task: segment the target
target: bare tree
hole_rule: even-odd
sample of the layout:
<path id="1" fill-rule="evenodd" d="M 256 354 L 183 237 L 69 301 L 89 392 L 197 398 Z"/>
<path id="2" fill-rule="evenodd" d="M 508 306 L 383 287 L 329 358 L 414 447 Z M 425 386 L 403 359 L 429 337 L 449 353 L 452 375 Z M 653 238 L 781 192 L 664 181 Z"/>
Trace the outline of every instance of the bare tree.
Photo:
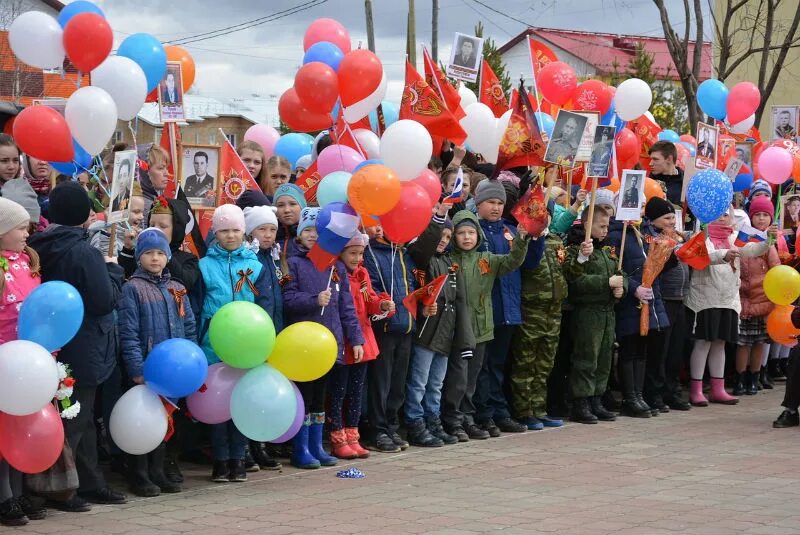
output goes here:
<path id="1" fill-rule="evenodd" d="M 14 62 L 13 69 L 2 82 L 5 83 L 10 83 L 11 90 L 10 94 L 15 104 L 20 104 L 22 97 L 28 94 L 42 76 L 41 71 L 34 71 L 27 67 L 14 56 Z M 26 11 L 24 0 L 3 0 L 0 4 L 0 30 L 7 30 L 15 19 L 21 14 Z M 7 50 L 0 50 L 4 54 L 13 55 L 9 45 Z"/>

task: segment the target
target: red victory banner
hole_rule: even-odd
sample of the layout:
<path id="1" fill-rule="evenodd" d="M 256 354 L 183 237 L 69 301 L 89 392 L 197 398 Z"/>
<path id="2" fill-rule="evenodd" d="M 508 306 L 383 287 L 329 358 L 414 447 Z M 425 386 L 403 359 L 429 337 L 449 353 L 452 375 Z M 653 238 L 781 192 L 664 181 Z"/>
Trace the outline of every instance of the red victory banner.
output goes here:
<path id="1" fill-rule="evenodd" d="M 467 135 L 454 116 L 444 105 L 441 99 L 407 60 L 406 69 L 405 86 L 399 112 L 399 118 L 413 120 L 423 125 L 431 135 L 445 138 L 450 140 L 457 145 L 463 145 L 466 141 Z"/>
<path id="2" fill-rule="evenodd" d="M 535 78 L 543 67 L 552 62 L 558 61 L 556 55 L 548 46 L 541 42 L 529 37 L 528 42 L 530 50 L 530 55 L 532 62 L 532 71 Z"/>
<path id="3" fill-rule="evenodd" d="M 479 101 L 489 107 L 498 119 L 509 109 L 508 101 L 499 80 L 486 59 L 482 59 L 480 82 L 480 96 Z"/>
<path id="4" fill-rule="evenodd" d="M 529 97 L 521 81 L 518 91 L 517 105 L 513 110 L 506 130 L 500 144 L 495 174 L 498 174 L 501 170 L 521 166 L 539 166 L 544 165 L 543 159 L 546 148 L 533 113 Z"/>
<path id="5" fill-rule="evenodd" d="M 424 59 L 425 79 L 429 86 L 433 88 L 439 95 L 448 110 L 452 112 L 456 119 L 460 121 L 466 115 L 460 104 L 461 99 L 456 88 L 452 86 L 445 75 L 431 57 L 426 49 L 423 50 Z"/>
<path id="6" fill-rule="evenodd" d="M 249 172 L 236 151 L 226 137 L 221 150 L 220 158 L 221 182 L 219 188 L 216 205 L 219 206 L 225 204 L 234 204 L 244 192 L 249 189 L 261 191 L 259 186 Z"/>

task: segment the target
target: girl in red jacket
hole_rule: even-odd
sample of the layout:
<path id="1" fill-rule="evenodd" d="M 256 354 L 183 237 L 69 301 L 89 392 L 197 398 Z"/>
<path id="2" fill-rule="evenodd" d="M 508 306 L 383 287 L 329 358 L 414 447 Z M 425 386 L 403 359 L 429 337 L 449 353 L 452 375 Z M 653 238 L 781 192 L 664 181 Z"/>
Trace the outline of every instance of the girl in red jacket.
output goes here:
<path id="1" fill-rule="evenodd" d="M 356 360 L 349 341 L 346 346 L 344 362 L 335 364 L 330 374 L 330 384 L 331 443 L 333 455 L 342 459 L 365 458 L 369 456 L 369 452 L 360 446 L 358 427 L 360 418 L 367 367 L 366 363 L 377 358 L 379 351 L 371 325 L 371 316 L 387 317 L 393 315 L 395 307 L 394 303 L 386 293 L 376 294 L 373 290 L 367 270 L 361 265 L 365 248 L 369 240 L 368 236 L 358 232 L 351 239 L 341 254 L 341 259 L 347 269 L 350 288 L 361 329 L 365 340 L 363 358 Z M 343 409 L 346 405 L 346 410 L 343 415 Z"/>

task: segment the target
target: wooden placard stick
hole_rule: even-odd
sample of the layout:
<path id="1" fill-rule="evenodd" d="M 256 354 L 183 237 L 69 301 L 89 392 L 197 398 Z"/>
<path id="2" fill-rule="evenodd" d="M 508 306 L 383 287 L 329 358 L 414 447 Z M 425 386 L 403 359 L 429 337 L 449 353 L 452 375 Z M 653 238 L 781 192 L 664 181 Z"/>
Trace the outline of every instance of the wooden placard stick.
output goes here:
<path id="1" fill-rule="evenodd" d="M 629 224 L 629 221 L 623 221 L 623 228 L 618 263 L 618 271 L 622 271 L 623 260 L 625 248 L 626 236 Z"/>
<path id="2" fill-rule="evenodd" d="M 593 223 L 596 198 L 596 194 L 598 183 L 598 178 L 593 176 L 591 186 L 591 198 L 589 207 L 588 218 L 586 222 L 585 239 L 584 241 L 591 241 L 591 228 Z"/>
<path id="3" fill-rule="evenodd" d="M 114 257 L 116 237 L 117 224 L 112 222 L 111 227 L 109 234 L 109 242 L 107 254 L 108 257 Z"/>

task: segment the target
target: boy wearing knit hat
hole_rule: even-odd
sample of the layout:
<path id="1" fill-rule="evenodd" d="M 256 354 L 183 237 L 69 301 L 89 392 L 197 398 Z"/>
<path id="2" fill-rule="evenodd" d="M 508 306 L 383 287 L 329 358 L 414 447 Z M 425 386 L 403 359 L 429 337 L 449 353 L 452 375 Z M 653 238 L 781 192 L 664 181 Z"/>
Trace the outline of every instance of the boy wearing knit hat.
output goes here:
<path id="1" fill-rule="evenodd" d="M 209 341 L 208 330 L 211 319 L 218 309 L 232 301 L 252 301 L 267 310 L 272 297 L 272 289 L 268 287 L 269 275 L 255 254 L 244 243 L 246 226 L 244 214 L 240 208 L 232 204 L 226 204 L 216 208 L 212 218 L 212 231 L 217 241 L 200 261 L 201 279 L 195 290 L 202 305 L 198 338 L 205 353 L 209 364 L 220 362 Z M 224 423 L 211 425 L 214 462 L 212 476 L 213 482 L 243 481 L 247 479 L 244 460 L 247 440 L 230 420 Z"/>
<path id="2" fill-rule="evenodd" d="M 83 225 L 89 217 L 90 201 L 85 189 L 78 182 L 64 182 L 56 186 L 49 195 L 50 219 L 51 225 L 44 231 L 31 236 L 29 244 L 39 254 L 42 268 L 42 282 L 57 280 L 67 282 L 76 288 L 84 302 L 84 317 L 79 332 L 59 351 L 58 360 L 69 365 L 76 380 L 72 401 L 81 403 L 81 410 L 75 418 L 64 420 L 65 436 L 76 457 L 80 483 L 78 494 L 64 501 L 55 502 L 54 506 L 66 511 L 88 511 L 90 507 L 86 500 L 96 503 L 125 503 L 125 496 L 108 488 L 103 475 L 98 466 L 94 409 L 97 392 L 106 382 L 113 381 L 117 363 L 117 342 L 114 313 L 121 295 L 123 271 L 114 258 L 106 257 L 90 245 Z"/>
<path id="3" fill-rule="evenodd" d="M 196 331 L 194 315 L 188 301 L 186 288 L 179 282 L 172 279 L 166 267 L 171 255 L 168 239 L 163 232 L 156 228 L 149 228 L 139 234 L 135 249 L 135 257 L 138 267 L 129 280 L 123 287 L 119 313 L 120 350 L 130 384 L 144 384 L 143 369 L 148 352 L 155 346 L 168 339 L 181 338 L 196 342 Z M 162 442 L 154 451 L 143 455 L 129 455 L 127 479 L 131 492 L 139 496 L 150 497 L 165 493 L 181 492 L 181 484 L 170 481 L 164 472 L 166 444 Z"/>

